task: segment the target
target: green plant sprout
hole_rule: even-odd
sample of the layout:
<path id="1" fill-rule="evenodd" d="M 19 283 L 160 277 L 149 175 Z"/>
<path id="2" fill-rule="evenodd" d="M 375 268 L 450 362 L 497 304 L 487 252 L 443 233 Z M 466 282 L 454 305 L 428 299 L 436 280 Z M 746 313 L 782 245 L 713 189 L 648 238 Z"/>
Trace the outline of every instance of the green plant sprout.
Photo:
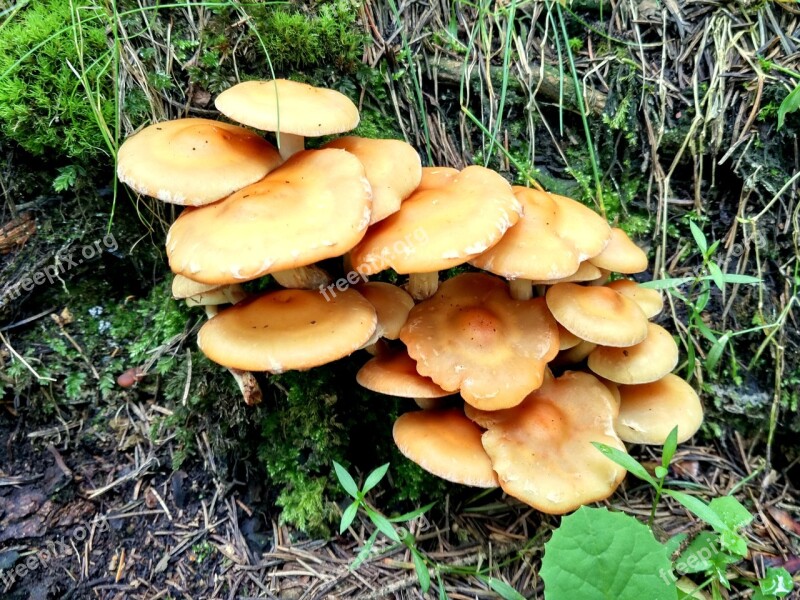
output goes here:
<path id="1" fill-rule="evenodd" d="M 761 279 L 754 276 L 732 273 L 725 273 L 713 258 L 719 246 L 719 240 L 709 244 L 705 235 L 697 224 L 690 220 L 689 225 L 692 236 L 702 259 L 702 265 L 692 276 L 659 279 L 641 284 L 643 287 L 668 291 L 674 297 L 680 300 L 689 310 L 687 327 L 690 338 L 694 339 L 693 333 L 697 333 L 708 341 L 711 346 L 705 357 L 704 364 L 705 369 L 714 373 L 729 342 L 734 337 L 765 329 L 770 326 L 758 326 L 737 331 L 715 332 L 704 322 L 703 313 L 711 299 L 712 285 L 723 293 L 727 284 L 759 284 Z M 686 343 L 687 359 L 685 378 L 690 381 L 695 370 L 697 359 L 696 347 L 694 343 Z M 688 283 L 690 287 L 688 293 L 683 293 L 678 289 Z M 730 364 L 735 377 L 737 368 L 735 360 Z"/>
<path id="2" fill-rule="evenodd" d="M 734 578 L 728 568 L 744 559 L 748 553 L 747 541 L 741 531 L 754 519 L 749 511 L 732 495 L 715 498 L 708 503 L 684 492 L 665 488 L 669 465 L 677 448 L 677 426 L 665 442 L 661 462 L 652 475 L 631 456 L 607 445 L 595 443 L 595 447 L 607 457 L 652 487 L 656 491 L 647 527 L 632 516 L 607 510 L 584 507 L 564 519 L 545 548 L 541 573 L 545 583 L 545 600 L 559 600 L 579 597 L 583 600 L 590 600 L 613 597 L 618 600 L 646 598 L 653 600 L 705 598 L 701 591 L 708 588 L 714 600 L 723 599 L 722 589 L 731 590 Z M 651 531 L 656 509 L 663 495 L 671 497 L 710 528 L 691 539 L 684 533 L 674 536 L 662 544 L 655 539 Z M 767 568 L 763 578 L 756 581 L 736 580 L 739 584 L 752 590 L 756 600 L 775 600 L 786 597 L 793 589 L 792 577 L 784 568 Z M 686 585 L 688 580 L 678 580 L 682 575 L 703 575 L 704 581 L 698 585 Z"/>
<path id="3" fill-rule="evenodd" d="M 334 470 L 340 484 L 344 490 L 353 500 L 342 513 L 339 530 L 340 534 L 344 533 L 358 516 L 359 510 L 363 511 L 376 528 L 372 533 L 351 564 L 350 569 L 355 570 L 367 559 L 379 535 L 382 534 L 394 544 L 388 548 L 393 549 L 399 545 L 404 545 L 411 555 L 415 571 L 422 593 L 427 595 L 430 590 L 432 575 L 436 577 L 440 600 L 447 600 L 447 596 L 442 578 L 443 574 L 458 574 L 476 577 L 505 600 L 526 600 L 523 596 L 507 583 L 489 575 L 482 570 L 475 567 L 456 567 L 439 563 L 431 559 L 417 547 L 417 540 L 407 528 L 394 526 L 395 524 L 409 521 L 422 515 L 433 507 L 433 502 L 410 512 L 391 518 L 384 516 L 366 500 L 366 496 L 387 474 L 389 467 L 387 463 L 375 469 L 367 476 L 360 490 L 351 474 L 338 462 L 333 461 Z"/>

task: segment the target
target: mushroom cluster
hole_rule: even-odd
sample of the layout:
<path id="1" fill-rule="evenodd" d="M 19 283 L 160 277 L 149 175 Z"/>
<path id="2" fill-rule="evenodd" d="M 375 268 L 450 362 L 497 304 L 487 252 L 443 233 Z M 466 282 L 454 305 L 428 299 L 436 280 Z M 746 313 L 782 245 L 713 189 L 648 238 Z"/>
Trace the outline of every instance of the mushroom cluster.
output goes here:
<path id="1" fill-rule="evenodd" d="M 538 190 L 511 186 L 500 174 L 483 167 L 422 167 L 418 152 L 404 141 L 339 137 L 314 150 L 304 150 L 304 137 L 344 133 L 358 125 L 358 109 L 341 93 L 286 80 L 241 83 L 220 94 L 215 105 L 228 118 L 248 127 L 275 133 L 278 149 L 249 128 L 203 119 L 182 119 L 151 125 L 128 139 L 119 150 L 118 177 L 138 192 L 186 207 L 170 228 L 166 243 L 175 297 L 206 308 L 209 319 L 198 333 L 198 345 L 208 357 L 232 371 L 248 403 L 258 402 L 260 392 L 251 372 L 275 373 L 324 365 L 362 349 L 374 355 L 357 374 L 358 384 L 380 393 L 414 399 L 422 409 L 404 414 L 394 423 L 394 440 L 403 454 L 438 476 L 470 486 L 496 487 L 544 512 L 560 514 L 611 495 L 626 473 L 592 446 L 597 441 L 625 451 L 625 443 L 663 444 L 670 430 L 677 425 L 681 442 L 695 433 L 702 420 L 702 407 L 692 387 L 673 374 L 679 351 L 669 332 L 651 321 L 663 308 L 660 294 L 614 274 L 635 274 L 647 269 L 647 256 L 623 232 L 577 201 Z M 259 295 L 248 295 L 240 284 L 270 275 L 277 285 Z M 405 289 L 368 278 L 388 269 L 409 277 Z M 463 272 L 440 283 L 439 272 L 461 266 Z M 343 276 L 331 278 L 332 264 Z"/>

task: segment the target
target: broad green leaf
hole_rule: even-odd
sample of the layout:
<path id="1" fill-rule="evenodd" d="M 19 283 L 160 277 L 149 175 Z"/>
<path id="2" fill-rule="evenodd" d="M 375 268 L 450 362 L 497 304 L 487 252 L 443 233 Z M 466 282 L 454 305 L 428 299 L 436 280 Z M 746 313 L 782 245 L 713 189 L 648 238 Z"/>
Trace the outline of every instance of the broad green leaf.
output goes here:
<path id="1" fill-rule="evenodd" d="M 512 586 L 501 580 L 490 576 L 478 575 L 477 577 L 488 586 L 505 600 L 526 600 L 525 597 L 515 590 Z"/>
<path id="2" fill-rule="evenodd" d="M 616 448 L 611 447 L 601 443 L 592 442 L 593 446 L 615 463 L 621 466 L 635 476 L 645 481 L 654 487 L 657 487 L 657 483 L 641 464 L 628 454 Z"/>
<path id="3" fill-rule="evenodd" d="M 725 283 L 725 278 L 723 273 L 720 267 L 716 263 L 710 262 L 708 264 L 708 268 L 711 278 L 715 285 L 720 291 L 724 291 Z"/>
<path id="4" fill-rule="evenodd" d="M 746 539 L 741 535 L 734 531 L 731 530 L 720 533 L 720 543 L 723 549 L 737 555 L 742 558 L 746 557 L 748 552 Z"/>
<path id="5" fill-rule="evenodd" d="M 368 515 L 370 519 L 375 525 L 386 537 L 395 542 L 400 542 L 400 537 L 388 519 L 381 514 L 370 509 L 368 511 Z"/>
<path id="6" fill-rule="evenodd" d="M 354 498 L 358 498 L 358 488 L 356 483 L 353 478 L 343 466 L 336 461 L 333 461 L 335 471 L 338 481 L 347 494 Z"/>
<path id="7" fill-rule="evenodd" d="M 667 470 L 675 454 L 677 447 L 678 428 L 676 425 L 668 435 L 662 449 L 662 466 Z"/>
<path id="8" fill-rule="evenodd" d="M 620 513 L 610 512 L 604 508 L 581 507 L 574 513 L 563 518 L 560 526 L 546 545 L 540 573 L 545 584 L 545 600 L 677 600 L 677 590 L 667 549 L 655 540 L 651 531 L 633 517 Z"/>
<path id="9" fill-rule="evenodd" d="M 688 537 L 686 533 L 680 533 L 673 536 L 668 540 L 664 544 L 666 550 L 669 556 L 671 556 L 677 552 L 680 547 Z"/>
<path id="10" fill-rule="evenodd" d="M 370 536 L 364 546 L 359 552 L 353 562 L 349 567 L 351 570 L 355 570 L 367 559 L 376 539 L 378 534 L 378 530 L 375 530 Z"/>
<path id="11" fill-rule="evenodd" d="M 762 593 L 766 595 L 770 595 L 780 597 L 784 597 L 792 591 L 794 587 L 792 577 L 786 569 L 781 567 L 771 567 L 766 570 L 764 578 L 759 581 L 759 588 Z"/>
<path id="12" fill-rule="evenodd" d="M 440 573 L 437 571 L 436 575 L 437 579 L 437 583 L 439 591 L 439 600 L 449 600 L 449 599 L 445 590 L 444 582 L 442 578 Z"/>
<path id="13" fill-rule="evenodd" d="M 762 280 L 758 277 L 741 274 L 730 273 L 726 273 L 724 276 L 725 282 L 729 284 L 759 284 Z"/>
<path id="14" fill-rule="evenodd" d="M 696 244 L 703 255 L 706 255 L 708 249 L 708 245 L 707 240 L 705 235 L 702 231 L 694 221 L 689 221 L 689 225 L 691 233 L 694 239 Z"/>
<path id="15" fill-rule="evenodd" d="M 711 500 L 709 506 L 729 528 L 735 531 L 740 529 L 750 524 L 754 517 L 734 496 L 722 496 Z"/>
<path id="16" fill-rule="evenodd" d="M 386 474 L 389 467 L 389 463 L 385 463 L 385 464 L 377 468 L 370 473 L 365 482 L 362 489 L 362 494 L 365 494 L 376 486 L 383 478 Z"/>
<path id="17" fill-rule="evenodd" d="M 675 490 L 665 490 L 664 493 L 668 495 L 680 503 L 692 513 L 720 533 L 730 530 L 727 526 L 713 510 L 707 504 L 695 497 Z"/>
<path id="18" fill-rule="evenodd" d="M 699 534 L 684 550 L 675 562 L 674 566 L 676 571 L 683 574 L 688 574 L 704 572 L 710 569 L 715 565 L 713 559 L 719 552 L 719 535 L 705 531 Z"/>
<path id="19" fill-rule="evenodd" d="M 413 519 L 423 514 L 432 508 L 435 504 L 435 502 L 430 502 L 432 503 L 427 504 L 412 511 L 393 517 L 386 519 L 390 522 L 394 523 L 401 522 L 405 522 Z"/>
<path id="20" fill-rule="evenodd" d="M 430 588 L 431 581 L 430 578 L 430 574 L 422 556 L 418 551 L 412 548 L 411 553 L 415 569 L 422 593 L 427 594 Z"/>
<path id="21" fill-rule="evenodd" d="M 342 534 L 350 526 L 357 515 L 357 513 L 359 506 L 359 502 L 356 500 L 347 507 L 343 513 L 342 516 L 339 529 L 339 533 Z"/>
<path id="22" fill-rule="evenodd" d="M 692 277 L 680 277 L 678 278 L 664 278 L 641 283 L 639 285 L 644 288 L 664 290 L 665 289 L 676 288 L 696 280 Z"/>
<path id="23" fill-rule="evenodd" d="M 730 333 L 725 333 L 716 340 L 713 344 L 706 357 L 706 368 L 712 371 L 714 370 L 720 359 L 730 338 Z"/>
<path id="24" fill-rule="evenodd" d="M 786 96 L 779 107 L 777 115 L 778 118 L 777 123 L 777 129 L 780 130 L 784 125 L 786 114 L 797 111 L 800 106 L 800 83 Z"/>

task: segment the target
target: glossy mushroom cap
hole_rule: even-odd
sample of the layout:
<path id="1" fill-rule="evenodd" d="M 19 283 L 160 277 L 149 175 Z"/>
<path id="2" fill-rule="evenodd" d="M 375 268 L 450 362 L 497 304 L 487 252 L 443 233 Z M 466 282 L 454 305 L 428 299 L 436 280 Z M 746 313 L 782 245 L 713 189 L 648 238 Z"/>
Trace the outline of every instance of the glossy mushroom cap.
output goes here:
<path id="1" fill-rule="evenodd" d="M 360 119 L 357 107 L 348 97 L 335 90 L 315 87 L 307 84 L 283 79 L 266 81 L 248 81 L 237 84 L 219 94 L 215 101 L 216 108 L 227 117 L 237 122 L 265 131 L 279 132 L 307 137 L 335 134 L 349 131 L 358 125 Z"/>
<path id="2" fill-rule="evenodd" d="M 669 374 L 657 381 L 639 385 L 620 385 L 620 411 L 615 424 L 615 429 L 622 440 L 631 443 L 652 444 L 663 445 L 670 431 L 676 426 L 678 427 L 678 444 L 688 440 L 701 426 L 703 419 L 703 410 L 698 395 L 690 385 L 674 374 Z"/>
<path id="3" fill-rule="evenodd" d="M 466 485 L 485 488 L 497 487 L 498 482 L 488 456 L 481 443 L 481 430 L 458 409 L 426 410 L 407 413 L 398 418 L 393 427 L 394 440 L 400 452 L 427 471 L 449 481 Z"/>
<path id="4" fill-rule="evenodd" d="M 120 180 L 139 193 L 178 205 L 198 206 L 215 202 L 260 179 L 281 164 L 281 157 L 272 145 L 254 133 L 241 127 L 207 119 L 187 118 L 158 123 L 147 127 L 125 140 L 118 152 L 117 173 Z"/>
<path id="5" fill-rule="evenodd" d="M 451 167 L 423 167 L 421 179 L 415 191 L 421 191 L 440 188 L 449 184 L 459 174 L 459 170 Z"/>
<path id="6" fill-rule="evenodd" d="M 642 342 L 630 347 L 613 347 L 599 346 L 588 355 L 588 367 L 595 373 L 616 383 L 627 384 L 641 384 L 656 381 L 672 371 L 678 363 L 679 350 L 671 334 L 661 326 L 649 322 L 647 336 Z"/>
<path id="7" fill-rule="evenodd" d="M 167 252 L 172 271 L 204 283 L 236 283 L 254 279 L 271 272 L 297 268 L 344 254 L 363 237 L 370 218 L 371 194 L 361 162 L 343 149 L 301 151 L 265 178 L 214 204 L 185 210 L 171 226 L 167 239 Z"/>
<path id="8" fill-rule="evenodd" d="M 546 280 L 563 278 L 575 273 L 579 267 L 578 252 L 573 244 L 558 235 L 561 226 L 558 206 L 549 194 L 528 188 L 514 186 L 513 191 L 523 208 L 523 215 L 519 222 L 508 230 L 500 241 L 490 249 L 470 261 L 471 265 L 509 279 Z"/>
<path id="9" fill-rule="evenodd" d="M 378 316 L 378 332 L 380 337 L 393 340 L 398 338 L 401 329 L 407 320 L 409 312 L 414 306 L 414 302 L 410 295 L 400 287 L 384 282 L 367 282 L 356 287 L 357 291 L 363 295 L 374 307 Z"/>
<path id="10" fill-rule="evenodd" d="M 647 320 L 637 304 L 613 290 L 602 286 L 585 287 L 572 283 L 559 283 L 549 288 L 546 294 L 547 305 L 554 317 L 561 325 L 581 339 L 601 345 L 624 347 L 631 346 L 644 340 L 647 335 Z"/>
<path id="11" fill-rule="evenodd" d="M 570 198 L 554 194 L 549 194 L 558 206 L 561 223 L 565 224 L 559 232 L 562 238 L 571 242 L 577 250 L 579 261 L 584 261 L 601 253 L 609 243 L 611 236 L 611 229 L 604 218 L 579 202 Z"/>
<path id="12" fill-rule="evenodd" d="M 631 299 L 638 304 L 647 318 L 650 319 L 656 316 L 662 311 L 664 302 L 661 294 L 658 290 L 642 287 L 634 281 L 626 279 L 620 279 L 606 284 L 606 286 Z"/>
<path id="13" fill-rule="evenodd" d="M 435 295 L 414 307 L 400 333 L 400 339 L 406 344 L 410 356 L 416 360 L 418 372 L 429 377 L 448 391 L 460 391 L 466 401 L 479 408 L 493 410 L 515 406 L 530 392 L 542 384 L 547 363 L 554 358 L 558 350 L 558 331 L 556 323 L 541 298 L 519 301 L 511 299 L 505 282 L 495 277 L 481 273 L 465 273 L 445 281 Z"/>
<path id="14" fill-rule="evenodd" d="M 303 370 L 328 363 L 348 355 L 361 347 L 371 336 L 377 325 L 377 316 L 371 304 L 354 290 L 348 289 L 326 300 L 320 292 L 315 290 L 286 289 L 268 293 L 245 301 L 224 310 L 203 325 L 198 334 L 198 346 L 210 359 L 226 367 L 252 371 L 266 371 L 277 373 L 289 370 Z"/>
<path id="15" fill-rule="evenodd" d="M 383 352 L 366 363 L 358 372 L 356 377 L 357 381 L 361 386 L 373 391 L 383 394 L 407 398 L 439 398 L 454 394 L 443 389 L 430 379 L 419 374 L 416 369 L 416 362 L 403 350 Z"/>
<path id="16" fill-rule="evenodd" d="M 373 193 L 373 204 L 370 225 L 380 221 L 399 210 L 402 202 L 415 190 L 422 176 L 422 169 L 419 155 L 413 147 L 407 143 L 399 140 L 385 139 L 371 139 L 353 136 L 347 136 L 332 140 L 323 146 L 323 148 L 340 148 L 353 154 L 362 162 Z"/>
<path id="17" fill-rule="evenodd" d="M 517 222 L 521 214 L 521 207 L 511 190 L 511 186 L 499 174 L 479 166 L 471 166 L 462 171 L 445 186 L 414 193 L 404 201 L 399 211 L 371 227 L 364 238 L 351 252 L 352 265 L 359 272 L 370 276 L 389 267 L 402 274 L 435 272 L 462 264 L 498 242 L 509 227 Z"/>
<path id="18" fill-rule="evenodd" d="M 596 256 L 589 259 L 591 263 L 600 268 L 613 272 L 629 274 L 645 271 L 648 265 L 647 255 L 636 245 L 621 228 L 612 228 L 610 241 L 604 250 Z"/>
<path id="19" fill-rule="evenodd" d="M 568 372 L 532 393 L 518 406 L 498 413 L 482 438 L 483 445 L 489 455 L 504 491 L 544 513 L 563 514 L 586 504 L 608 498 L 625 477 L 626 471 L 596 449 L 591 442 L 599 442 L 625 452 L 624 444 L 614 432 L 613 419 L 616 412 L 616 402 L 607 388 L 592 375 L 579 372 Z"/>

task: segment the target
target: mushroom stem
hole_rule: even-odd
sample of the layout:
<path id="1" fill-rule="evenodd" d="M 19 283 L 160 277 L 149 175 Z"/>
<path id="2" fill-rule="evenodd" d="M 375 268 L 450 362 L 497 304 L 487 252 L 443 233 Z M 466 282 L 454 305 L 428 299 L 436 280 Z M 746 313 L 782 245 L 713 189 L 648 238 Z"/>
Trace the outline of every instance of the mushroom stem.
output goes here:
<path id="1" fill-rule="evenodd" d="M 509 281 L 510 294 L 513 299 L 518 300 L 529 300 L 533 297 L 532 282 L 528 279 L 515 279 Z"/>
<path id="2" fill-rule="evenodd" d="M 293 155 L 304 150 L 304 136 L 291 134 L 284 132 L 276 133 L 278 142 L 280 154 L 284 161 L 288 160 Z"/>
<path id="3" fill-rule="evenodd" d="M 245 403 L 249 406 L 260 404 L 263 398 L 262 392 L 258 383 L 253 373 L 236 369 L 228 368 L 229 373 L 232 375 L 240 390 Z M 218 314 L 218 305 L 205 305 L 206 318 L 210 319 Z"/>
<path id="4" fill-rule="evenodd" d="M 409 276 L 407 291 L 415 300 L 424 300 L 435 294 L 439 286 L 439 282 L 438 271 L 423 273 L 411 273 Z"/>
<path id="5" fill-rule="evenodd" d="M 261 389 L 253 373 L 249 371 L 244 371 L 232 368 L 228 368 L 229 373 L 233 376 L 242 394 L 245 403 L 249 406 L 260 404 L 263 398 Z"/>
<path id="6" fill-rule="evenodd" d="M 414 398 L 414 402 L 416 403 L 418 407 L 424 410 L 433 410 L 437 409 L 442 408 L 447 405 L 448 397 L 441 397 L 439 398 Z"/>
<path id="7" fill-rule="evenodd" d="M 278 271 L 271 273 L 272 276 L 278 284 L 285 288 L 298 289 L 312 289 L 325 288 L 331 281 L 331 277 L 322 269 L 314 265 Z"/>

